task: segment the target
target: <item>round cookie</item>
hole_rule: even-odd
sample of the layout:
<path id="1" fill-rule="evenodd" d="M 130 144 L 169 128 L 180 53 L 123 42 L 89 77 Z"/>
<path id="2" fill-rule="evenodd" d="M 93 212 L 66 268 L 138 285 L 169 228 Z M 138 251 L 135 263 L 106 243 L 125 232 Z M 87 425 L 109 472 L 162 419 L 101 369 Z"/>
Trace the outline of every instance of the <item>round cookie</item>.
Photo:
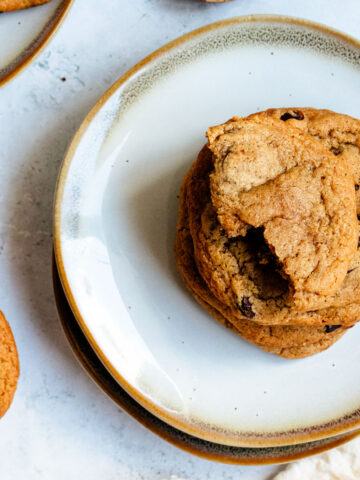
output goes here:
<path id="1" fill-rule="evenodd" d="M 213 169 L 211 153 L 205 146 L 190 171 L 188 177 L 187 202 L 191 235 L 194 243 L 195 257 L 200 274 L 211 291 L 221 304 L 229 306 L 232 315 L 240 320 L 247 318 L 257 323 L 268 325 L 353 325 L 360 316 L 360 305 L 351 303 L 345 307 L 331 308 L 307 312 L 298 312 L 286 304 L 288 294 L 286 282 L 276 271 L 270 252 L 266 252 L 266 245 L 261 246 L 262 252 L 259 258 L 260 244 L 256 238 L 249 241 L 249 237 L 239 237 L 229 241 L 219 224 L 215 213 L 211 208 L 209 185 L 209 175 Z"/>
<path id="2" fill-rule="evenodd" d="M 324 109 L 302 108 L 296 107 L 294 108 L 285 108 L 271 109 L 251 115 L 249 118 L 273 118 L 281 120 L 287 124 L 297 128 L 314 137 L 326 146 L 334 154 L 333 160 L 341 159 L 347 163 L 349 168 L 352 172 L 355 186 L 355 196 L 359 227 L 360 225 L 360 120 L 349 116 Z M 332 297 L 327 299 L 326 306 L 332 306 L 339 307 L 353 303 L 360 303 L 360 241 L 359 239 L 357 251 L 350 264 L 345 279 L 340 288 Z"/>
<path id="3" fill-rule="evenodd" d="M 345 326 L 334 329 L 325 327 L 299 326 L 262 326 L 246 319 L 240 320 L 232 316 L 229 308 L 218 301 L 212 294 L 199 274 L 195 262 L 193 244 L 188 225 L 186 202 L 186 186 L 187 178 L 185 178 L 180 193 L 180 206 L 175 245 L 175 256 L 179 270 L 188 288 L 199 303 L 215 318 L 223 324 L 247 340 L 268 351 L 289 358 L 299 358 L 303 356 L 307 356 L 308 352 L 316 353 L 316 347 L 321 351 L 327 345 L 333 344 L 346 330 Z M 295 353 L 294 347 L 302 348 Z"/>
<path id="4" fill-rule="evenodd" d="M 19 375 L 19 360 L 15 342 L 9 325 L 1 311 L 0 314 L 0 418 L 6 413 L 11 403 L 17 386 L 17 382 Z"/>
<path id="5" fill-rule="evenodd" d="M 0 0 L 0 12 L 3 12 L 19 10 L 41 5 L 49 2 L 51 0 Z"/>
<path id="6" fill-rule="evenodd" d="M 207 129 L 208 147 L 213 153 L 214 170 L 210 176 L 211 198 L 220 223 L 229 238 L 241 234 L 244 224 L 260 229 L 268 245 L 276 256 L 289 283 L 289 304 L 293 303 L 297 310 L 309 311 L 323 306 L 327 297 L 337 291 L 344 279 L 351 261 L 357 249 L 359 233 L 356 209 L 353 177 L 346 161 L 340 155 L 335 162 L 334 156 L 327 147 L 303 131 L 277 118 L 261 116 L 242 119 L 235 117 L 224 124 Z"/>

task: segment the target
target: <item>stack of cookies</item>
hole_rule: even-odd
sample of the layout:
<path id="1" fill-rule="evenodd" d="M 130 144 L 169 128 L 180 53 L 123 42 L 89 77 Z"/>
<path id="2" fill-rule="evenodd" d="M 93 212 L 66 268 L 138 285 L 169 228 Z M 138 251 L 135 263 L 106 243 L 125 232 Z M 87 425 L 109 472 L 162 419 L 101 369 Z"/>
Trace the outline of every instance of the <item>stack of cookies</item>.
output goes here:
<path id="1" fill-rule="evenodd" d="M 243 118 L 234 117 L 224 124 L 207 129 L 208 142 L 184 179 L 180 194 L 180 208 L 176 238 L 175 253 L 179 270 L 193 296 L 214 318 L 263 350 L 288 358 L 301 358 L 326 350 L 360 319 L 360 251 L 359 247 L 360 183 L 360 120 L 329 111 L 305 108 L 269 110 Z"/>

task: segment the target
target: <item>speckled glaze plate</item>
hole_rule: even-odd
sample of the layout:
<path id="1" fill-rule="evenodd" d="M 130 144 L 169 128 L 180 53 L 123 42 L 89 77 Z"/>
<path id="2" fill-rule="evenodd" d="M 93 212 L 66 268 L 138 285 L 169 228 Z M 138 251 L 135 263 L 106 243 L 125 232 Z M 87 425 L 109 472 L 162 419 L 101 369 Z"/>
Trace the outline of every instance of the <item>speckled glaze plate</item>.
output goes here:
<path id="1" fill-rule="evenodd" d="M 70 8 L 74 0 L 52 0 L 50 3 L 29 9 L 12 12 L 6 12 L 0 15 L 0 86 L 4 84 L 16 75 L 22 71 L 45 46 L 50 39 L 54 34 Z"/>
<path id="2" fill-rule="evenodd" d="M 79 324 L 96 353 L 117 382 L 141 405 L 157 417 L 176 428 L 204 440 L 232 446 L 263 447 L 280 446 L 312 441 L 360 428 L 360 383 L 359 359 L 360 326 L 356 327 L 328 351 L 303 360 L 291 361 L 268 354 L 249 344 L 223 327 L 202 310 L 187 292 L 175 268 L 173 249 L 178 203 L 177 195 L 182 178 L 205 141 L 204 134 L 207 126 L 220 123 L 232 116 L 280 106 L 303 106 L 324 107 L 360 117 L 360 46 L 356 41 L 325 27 L 294 19 L 268 16 L 257 16 L 232 19 L 205 27 L 167 45 L 140 63 L 117 82 L 100 100 L 87 117 L 71 144 L 61 169 L 55 203 L 54 232 L 56 260 L 66 295 Z"/>
<path id="3" fill-rule="evenodd" d="M 355 432 L 313 442 L 290 446 L 266 448 L 246 448 L 226 446 L 208 442 L 186 434 L 174 428 L 160 420 L 138 404 L 114 379 L 109 373 L 94 352 L 74 317 L 63 290 L 54 259 L 53 260 L 53 284 L 58 314 L 66 335 L 76 357 L 90 376 L 107 395 L 129 414 L 148 429 L 170 443 L 190 453 L 210 460 L 241 465 L 259 465 L 285 463 L 325 451 L 345 443 L 358 436 L 359 432 Z"/>

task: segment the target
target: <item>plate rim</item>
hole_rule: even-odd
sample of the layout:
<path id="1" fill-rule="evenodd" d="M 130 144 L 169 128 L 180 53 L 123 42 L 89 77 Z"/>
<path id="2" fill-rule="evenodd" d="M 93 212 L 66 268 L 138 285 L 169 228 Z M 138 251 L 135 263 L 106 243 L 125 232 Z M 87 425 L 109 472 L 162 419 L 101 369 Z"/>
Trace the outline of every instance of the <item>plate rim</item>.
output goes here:
<path id="1" fill-rule="evenodd" d="M 0 87 L 2 87 L 13 79 L 32 63 L 35 59 L 46 47 L 49 43 L 51 39 L 53 39 L 59 28 L 65 19 L 71 8 L 73 6 L 74 0 L 62 0 L 61 4 L 59 5 L 51 19 L 45 26 L 45 32 L 41 32 L 40 34 L 30 45 L 29 51 L 23 50 L 8 67 L 5 67 L 4 74 L 0 74 Z M 46 28 L 49 23 L 51 25 L 49 29 Z"/>
<path id="2" fill-rule="evenodd" d="M 306 27 L 337 38 L 360 51 L 360 41 L 342 32 L 322 24 L 305 19 L 289 16 L 269 14 L 256 14 L 235 17 L 215 22 L 196 29 L 166 44 L 155 51 L 136 64 L 116 81 L 98 100 L 88 113 L 75 134 L 66 152 L 60 168 L 55 191 L 53 209 L 53 231 L 55 259 L 63 289 L 72 311 L 78 323 L 90 344 L 105 367 L 113 377 L 125 390 L 132 398 L 147 410 L 171 426 L 193 436 L 219 444 L 243 447 L 272 447 L 298 444 L 322 439 L 353 431 L 360 427 L 360 407 L 352 412 L 322 424 L 316 425 L 297 431 L 272 432 L 271 436 L 267 434 L 254 436 L 222 434 L 212 430 L 203 430 L 187 422 L 183 417 L 172 414 L 154 403 L 151 399 L 147 398 L 123 378 L 120 373 L 115 370 L 92 335 L 78 308 L 67 277 L 63 259 L 61 244 L 61 212 L 62 200 L 69 169 L 78 146 L 95 116 L 111 96 L 142 69 L 161 56 L 203 34 L 231 25 L 259 22 L 276 23 Z"/>
<path id="3" fill-rule="evenodd" d="M 147 429 L 167 442 L 188 453 L 209 460 L 228 464 L 253 466 L 278 465 L 301 459 L 331 450 L 352 440 L 360 435 L 360 430 L 346 434 L 340 438 L 336 437 L 330 442 L 324 445 L 313 446 L 302 452 L 282 455 L 274 453 L 274 455 L 267 457 L 251 457 L 251 455 L 244 457 L 227 455 L 226 451 L 216 452 L 216 444 L 207 441 L 203 448 L 197 443 L 198 439 L 178 430 L 159 419 L 139 405 L 122 387 L 118 385 L 115 379 L 110 375 L 112 382 L 121 389 L 127 401 L 123 400 L 122 395 L 118 395 L 110 389 L 104 376 L 108 372 L 92 348 L 81 329 L 70 307 L 63 289 L 56 263 L 54 252 L 52 258 L 52 275 L 53 289 L 58 317 L 73 354 L 84 370 L 94 383 L 114 402 L 129 415 Z M 100 366 L 106 372 L 99 372 L 93 367 L 81 345 L 83 339 L 92 351 Z M 81 333 L 76 333 L 70 324 L 74 320 Z M 229 447 L 233 450 L 241 450 L 243 447 Z M 213 445 L 215 450 L 206 450 Z M 186 440 L 182 439 L 180 435 L 186 435 Z M 278 446 L 274 449 L 290 448 Z M 257 450 L 259 449 L 248 447 L 247 449 Z"/>

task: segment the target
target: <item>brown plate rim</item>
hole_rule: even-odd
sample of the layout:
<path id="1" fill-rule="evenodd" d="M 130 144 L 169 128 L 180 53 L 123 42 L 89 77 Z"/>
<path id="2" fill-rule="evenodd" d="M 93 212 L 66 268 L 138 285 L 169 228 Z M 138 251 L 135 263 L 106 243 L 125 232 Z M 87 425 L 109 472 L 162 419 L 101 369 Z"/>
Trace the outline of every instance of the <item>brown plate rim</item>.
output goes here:
<path id="1" fill-rule="evenodd" d="M 25 69 L 44 49 L 53 37 L 64 20 L 70 9 L 73 4 L 74 0 L 62 0 L 61 4 L 59 5 L 54 14 L 36 38 L 32 40 L 31 44 L 25 49 L 8 65 L 4 68 L 0 70 L 0 87 L 6 84 Z"/>

